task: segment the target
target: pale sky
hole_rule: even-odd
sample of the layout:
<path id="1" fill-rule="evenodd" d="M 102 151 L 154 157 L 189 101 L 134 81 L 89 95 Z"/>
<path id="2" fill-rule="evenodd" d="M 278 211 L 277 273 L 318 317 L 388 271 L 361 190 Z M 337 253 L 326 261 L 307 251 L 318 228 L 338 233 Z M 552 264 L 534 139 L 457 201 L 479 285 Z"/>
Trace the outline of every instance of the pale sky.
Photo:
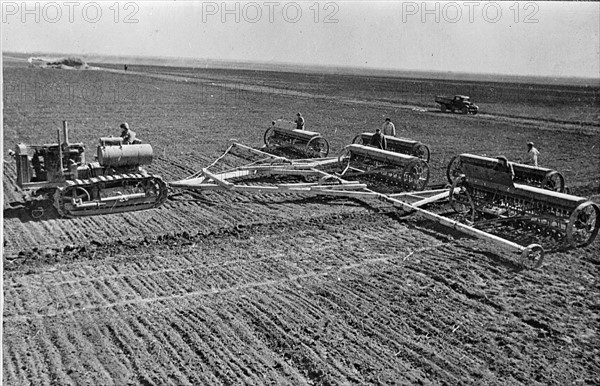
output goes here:
<path id="1" fill-rule="evenodd" d="M 341 1 L 244 1 L 88 2 L 78 1 L 34 2 L 2 1 L 2 50 L 16 52 L 54 52 L 84 55 L 120 55 L 159 56 L 222 60 L 279 62 L 405 70 L 446 71 L 519 75 L 600 77 L 600 2 L 455 2 Z"/>

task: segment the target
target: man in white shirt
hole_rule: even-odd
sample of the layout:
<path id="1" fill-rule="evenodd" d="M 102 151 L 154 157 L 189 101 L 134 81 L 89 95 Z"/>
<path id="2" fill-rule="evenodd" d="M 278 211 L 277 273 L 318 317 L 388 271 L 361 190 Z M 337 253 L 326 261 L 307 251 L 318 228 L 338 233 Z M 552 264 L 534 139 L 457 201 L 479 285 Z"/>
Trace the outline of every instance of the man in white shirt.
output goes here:
<path id="1" fill-rule="evenodd" d="M 390 118 L 386 118 L 384 123 L 382 127 L 382 131 L 383 135 L 396 137 L 396 132 L 395 125 L 391 122 Z"/>
<path id="2" fill-rule="evenodd" d="M 525 164 L 530 164 L 536 167 L 538 167 L 538 157 L 540 153 L 534 146 L 533 142 L 528 142 L 527 145 L 528 149 L 527 156 L 525 162 Z"/>

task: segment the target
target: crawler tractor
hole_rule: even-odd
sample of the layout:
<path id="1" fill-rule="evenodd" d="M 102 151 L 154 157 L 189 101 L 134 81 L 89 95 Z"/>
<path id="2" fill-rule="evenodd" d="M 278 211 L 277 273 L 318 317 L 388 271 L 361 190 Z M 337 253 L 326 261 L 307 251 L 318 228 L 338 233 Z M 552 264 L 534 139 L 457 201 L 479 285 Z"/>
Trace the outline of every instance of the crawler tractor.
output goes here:
<path id="1" fill-rule="evenodd" d="M 167 185 L 160 177 L 148 173 L 141 167 L 152 162 L 152 147 L 148 144 L 123 144 L 120 137 L 101 138 L 97 151 L 97 161 L 85 162 L 85 146 L 81 143 L 69 143 L 67 121 L 63 125 L 63 143 L 58 129 L 58 143 L 54 144 L 34 145 L 18 144 L 15 152 L 17 173 L 17 185 L 25 191 L 26 201 L 37 197 L 32 206 L 32 215 L 37 218 L 43 214 L 43 207 L 37 204 L 45 199 L 52 201 L 60 216 L 68 217 L 116 213 L 147 209 L 159 206 L 167 199 Z"/>

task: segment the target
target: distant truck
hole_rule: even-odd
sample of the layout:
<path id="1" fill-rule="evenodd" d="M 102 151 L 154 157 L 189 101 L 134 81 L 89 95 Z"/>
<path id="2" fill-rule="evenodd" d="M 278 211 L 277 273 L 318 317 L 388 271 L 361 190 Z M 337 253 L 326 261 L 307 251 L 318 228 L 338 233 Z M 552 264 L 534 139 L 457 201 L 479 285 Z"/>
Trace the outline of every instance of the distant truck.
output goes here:
<path id="1" fill-rule="evenodd" d="M 449 110 L 453 112 L 457 111 L 463 114 L 477 114 L 478 110 L 478 106 L 474 105 L 470 100 L 469 96 L 460 95 L 456 95 L 450 99 L 450 97 L 438 96 L 434 99 L 436 103 L 440 104 L 440 108 L 443 113 Z"/>

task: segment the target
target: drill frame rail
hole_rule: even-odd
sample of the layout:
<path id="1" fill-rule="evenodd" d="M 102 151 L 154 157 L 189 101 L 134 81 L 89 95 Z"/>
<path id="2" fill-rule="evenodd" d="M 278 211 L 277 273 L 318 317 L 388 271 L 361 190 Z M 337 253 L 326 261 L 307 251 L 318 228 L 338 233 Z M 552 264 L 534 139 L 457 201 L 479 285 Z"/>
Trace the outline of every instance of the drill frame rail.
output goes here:
<path id="1" fill-rule="evenodd" d="M 544 257 L 544 249 L 538 244 L 523 246 L 495 235 L 490 234 L 474 227 L 421 208 L 430 203 L 447 199 L 453 190 L 442 189 L 420 192 L 410 192 L 395 194 L 384 194 L 368 189 L 366 185 L 356 181 L 348 180 L 337 174 L 329 173 L 319 169 L 334 165 L 339 161 L 335 158 L 294 160 L 270 154 L 238 143 L 233 143 L 224 154 L 234 149 L 263 157 L 263 161 L 219 173 L 209 171 L 210 166 L 183 180 L 171 182 L 170 186 L 174 188 L 196 190 L 212 190 L 261 193 L 291 193 L 310 196 L 335 196 L 360 199 L 377 199 L 388 203 L 407 212 L 415 213 L 422 217 L 476 238 L 486 240 L 520 257 L 520 263 L 529 268 L 539 267 Z M 262 185 L 247 185 L 232 181 L 240 178 L 262 176 L 285 176 L 287 175 L 319 177 L 317 182 Z"/>
<path id="2" fill-rule="evenodd" d="M 418 141 L 404 138 L 401 138 L 385 135 L 387 146 L 386 150 L 398 153 L 409 155 L 423 159 L 425 162 L 429 162 L 431 153 L 428 146 Z M 355 136 L 352 142 L 352 144 L 364 145 L 368 147 L 374 134 L 368 132 L 364 132 Z"/>
<path id="3" fill-rule="evenodd" d="M 514 182 L 522 184 L 529 185 L 559 192 L 565 192 L 565 180 L 562 174 L 557 171 L 552 169 L 517 163 L 511 163 L 514 174 Z M 449 184 L 453 184 L 455 178 L 463 174 L 463 164 L 475 164 L 490 169 L 494 169 L 498 167 L 498 159 L 506 160 L 504 157 L 493 158 L 468 154 L 461 154 L 453 157 L 448 164 L 446 173 Z"/>

